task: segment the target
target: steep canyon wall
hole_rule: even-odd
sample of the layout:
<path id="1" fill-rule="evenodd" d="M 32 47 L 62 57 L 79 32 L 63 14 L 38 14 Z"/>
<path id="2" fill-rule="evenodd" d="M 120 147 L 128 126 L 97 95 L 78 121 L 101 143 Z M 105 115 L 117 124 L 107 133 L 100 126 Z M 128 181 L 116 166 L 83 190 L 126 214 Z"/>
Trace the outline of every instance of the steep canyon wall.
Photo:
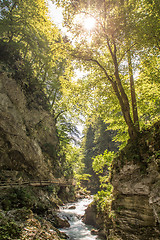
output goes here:
<path id="1" fill-rule="evenodd" d="M 10 75 L 1 71 L 0 76 L 0 163 L 1 181 L 5 180 L 12 181 L 12 180 L 43 179 L 52 180 L 59 171 L 58 167 L 56 154 L 58 142 L 54 118 L 42 103 L 45 94 L 37 94 L 33 91 L 26 90 Z M 20 82 L 24 82 L 22 78 Z"/>
<path id="2" fill-rule="evenodd" d="M 150 130 L 143 132 L 139 138 L 134 142 L 128 144 L 120 153 L 117 159 L 114 160 L 112 175 L 112 184 L 114 188 L 114 200 L 112 204 L 112 209 L 115 213 L 114 228 L 114 233 L 121 239 L 136 240 L 146 240 L 148 239 L 153 240 L 160 239 L 160 122 L 157 122 Z"/>

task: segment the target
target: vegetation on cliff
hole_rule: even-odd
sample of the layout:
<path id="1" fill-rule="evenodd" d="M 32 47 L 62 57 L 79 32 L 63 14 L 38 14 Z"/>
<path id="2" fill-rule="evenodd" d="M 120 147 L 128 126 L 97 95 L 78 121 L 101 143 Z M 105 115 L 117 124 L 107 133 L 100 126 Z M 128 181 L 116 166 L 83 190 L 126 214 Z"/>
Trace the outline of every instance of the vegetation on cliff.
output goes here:
<path id="1" fill-rule="evenodd" d="M 28 0 L 24 1 L 1 1 L 1 15 L 0 22 L 2 59 L 6 62 L 8 66 L 14 65 L 10 70 L 2 64 L 2 68 L 10 72 L 21 84 L 28 94 L 28 106 L 32 101 L 31 95 L 35 95 L 38 101 L 53 114 L 56 123 L 61 149 L 61 156 L 62 158 L 70 141 L 77 140 L 78 131 L 73 123 L 75 116 L 80 119 L 83 115 L 87 120 L 94 115 L 100 117 L 106 124 L 107 129 L 117 130 L 114 139 L 126 143 L 128 138 L 133 138 L 138 135 L 142 128 L 152 122 L 157 120 L 159 113 L 159 72 L 158 68 L 159 62 L 158 56 L 159 52 L 159 44 L 158 40 L 159 26 L 159 8 L 156 0 L 151 3 L 146 0 L 141 5 L 141 1 L 112 1 L 106 1 L 99 3 L 99 1 L 90 1 L 89 5 L 86 1 L 81 1 L 75 5 L 73 1 L 69 2 L 65 1 L 58 1 L 56 2 L 64 8 L 64 24 L 69 27 L 71 33 L 71 37 L 63 36 L 58 29 L 50 20 L 48 16 L 48 9 L 45 1 L 39 0 L 32 2 Z M 82 17 L 84 22 L 88 15 L 95 19 L 92 29 L 85 28 L 82 23 L 78 22 L 78 17 L 84 10 L 87 14 Z M 75 81 L 75 69 L 79 68 L 80 64 L 85 76 Z M 51 154 L 53 153 L 49 145 L 43 147 L 43 150 L 48 149 Z M 68 159 L 68 166 L 75 165 Z M 74 147 L 68 147 L 67 152 L 71 150 L 73 152 Z M 39 92 L 42 92 L 43 97 L 39 97 Z M 75 156 L 77 150 L 75 146 Z M 79 159 L 84 159 L 81 155 Z M 29 89 L 33 90 L 31 94 Z M 77 161 L 80 163 L 77 156 Z M 68 173 L 71 174 L 70 169 Z"/>
<path id="2" fill-rule="evenodd" d="M 34 117 L 34 120 L 30 119 L 30 124 L 27 116 L 23 116 L 25 119 L 24 128 L 26 128 L 26 135 L 32 138 L 36 137 L 36 134 L 41 133 L 41 139 L 44 132 L 49 135 L 52 131 L 54 141 L 45 139 L 45 135 L 40 147 L 46 159 L 51 159 L 55 177 L 56 176 L 64 176 L 67 178 L 72 178 L 74 169 L 73 168 L 75 161 L 81 161 L 75 158 L 74 163 L 67 153 L 70 151 L 72 155 L 73 147 L 69 146 L 70 142 L 77 141 L 79 133 L 75 125 L 71 119 L 70 112 L 68 104 L 63 96 L 64 89 L 62 87 L 63 78 L 70 79 L 72 75 L 72 67 L 67 56 L 67 52 L 70 46 L 61 35 L 57 27 L 53 24 L 49 18 L 48 10 L 46 2 L 41 0 L 33 1 L 2 1 L 0 4 L 1 8 L 0 27 L 1 36 L 0 39 L 0 49 L 1 53 L 0 60 L 1 61 L 0 68 L 1 74 L 5 73 L 7 77 L 15 80 L 25 96 L 27 102 L 25 108 L 27 107 L 28 114 L 32 114 L 36 108 L 40 114 Z M 55 132 L 50 129 L 50 125 L 56 124 Z M 47 125 L 47 114 L 51 115 Z M 40 113 L 42 107 L 46 113 Z M 15 89 L 11 89 L 12 93 Z M 75 146 L 75 152 L 77 151 Z"/>
<path id="3" fill-rule="evenodd" d="M 58 30 L 51 22 L 48 16 L 48 9 L 45 1 L 27 1 L 0 1 L 0 8 L 0 83 L 0 174 L 1 189 L 0 200 L 0 239 L 32 239 L 36 238 L 41 239 L 62 239 L 66 237 L 58 231 L 57 227 L 55 211 L 58 207 L 58 205 L 75 198 L 74 186 L 63 186 L 51 184 L 47 187 L 43 186 L 35 187 L 31 187 L 31 182 L 35 181 L 40 184 L 44 181 L 52 182 L 57 178 L 61 178 L 61 182 L 64 183 L 73 177 L 73 166 L 76 160 L 70 159 L 65 152 L 68 146 L 68 151 L 72 151 L 68 145 L 77 133 L 76 128 L 69 121 L 70 119 L 66 112 L 67 105 L 63 102 L 61 84 L 61 78 L 70 76 L 71 71 L 66 56 L 66 46 Z M 45 216 L 49 217 L 49 212 L 51 217 L 48 222 Z"/>

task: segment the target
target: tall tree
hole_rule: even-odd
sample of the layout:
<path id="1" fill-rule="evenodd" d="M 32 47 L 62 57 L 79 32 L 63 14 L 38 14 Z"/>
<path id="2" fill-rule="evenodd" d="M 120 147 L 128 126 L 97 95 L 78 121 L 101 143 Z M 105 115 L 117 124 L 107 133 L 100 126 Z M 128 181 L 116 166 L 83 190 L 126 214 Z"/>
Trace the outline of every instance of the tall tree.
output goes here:
<path id="1" fill-rule="evenodd" d="M 92 116 L 92 120 L 87 124 L 85 129 L 84 132 L 84 137 L 82 142 L 82 146 L 84 153 L 83 161 L 85 165 L 84 172 L 91 175 L 90 184 L 90 188 L 91 186 L 94 190 L 99 184 L 99 180 L 97 176 L 92 167 L 93 159 L 94 158 L 98 155 L 103 154 L 105 150 L 117 152 L 118 148 L 118 143 L 114 142 L 113 139 L 115 137 L 116 131 L 111 130 L 107 130 L 107 125 L 109 124 L 105 124 L 99 117 L 97 120 L 96 116 Z"/>
<path id="2" fill-rule="evenodd" d="M 62 0 L 66 9 L 65 16 L 67 26 L 68 24 L 73 35 L 73 40 L 74 49 L 71 54 L 75 58 L 79 60 L 85 67 L 96 75 L 97 73 L 97 80 L 96 87 L 99 83 L 101 77 L 107 81 L 104 87 L 108 86 L 114 93 L 118 100 L 124 120 L 128 128 L 128 131 L 130 138 L 134 138 L 139 133 L 139 122 L 137 108 L 135 86 L 133 77 L 135 70 L 135 64 L 133 64 L 133 57 L 138 65 L 140 55 L 140 51 L 144 51 L 145 47 L 149 47 L 144 40 L 142 47 L 141 45 L 137 29 L 142 28 L 142 23 L 144 23 L 143 7 L 141 1 L 109 1 L 103 0 L 99 1 L 95 0 L 85 1 L 86 0 L 76 1 L 71 1 L 67 3 L 65 0 Z M 87 15 L 96 19 L 96 28 L 92 31 L 85 30 L 82 23 Z M 145 8 L 145 15 L 149 16 L 148 8 Z M 78 22 L 78 14 L 82 20 Z M 154 45 L 154 46 L 155 41 L 150 41 Z M 153 34 L 150 38 L 154 38 Z M 88 42 L 88 35 L 90 40 Z"/>
<path id="3" fill-rule="evenodd" d="M 48 100 L 48 105 L 55 119 L 57 126 L 57 130 L 59 138 L 64 144 L 67 143 L 78 135 L 78 132 L 75 126 L 71 123 L 71 119 L 67 114 L 68 109 L 67 104 L 63 99 L 63 92 L 61 84 L 61 78 L 69 79 L 71 75 L 71 69 L 69 60 L 67 60 L 67 55 L 66 48 L 69 48 L 69 43 L 64 42 L 59 30 L 50 20 L 46 0 L 41 0 L 2 0 L 0 3 L 0 44 L 9 52 L 13 55 L 17 54 L 18 58 L 12 59 L 11 62 L 17 61 L 17 72 L 20 72 L 21 68 L 25 67 L 29 65 L 28 69 L 25 69 L 27 77 L 23 84 L 29 87 L 30 83 L 34 78 L 39 81 L 32 84 L 36 89 L 40 85 L 40 89 L 43 90 Z M 32 78 L 29 74 L 29 71 L 32 71 Z"/>
<path id="4" fill-rule="evenodd" d="M 29 0 L 13 0 L 5 1 L 5 0 L 0 2 L 1 11 L 0 16 L 0 39 L 5 43 L 8 48 L 13 46 L 13 48 L 19 50 L 22 56 L 23 60 L 27 60 L 31 65 L 35 75 L 41 82 L 45 82 L 46 76 L 50 75 L 51 70 L 58 65 L 57 62 L 62 62 L 65 57 L 65 53 L 64 48 L 63 41 L 58 29 L 51 22 L 49 18 L 48 9 L 45 0 L 37 0 L 33 1 Z"/>

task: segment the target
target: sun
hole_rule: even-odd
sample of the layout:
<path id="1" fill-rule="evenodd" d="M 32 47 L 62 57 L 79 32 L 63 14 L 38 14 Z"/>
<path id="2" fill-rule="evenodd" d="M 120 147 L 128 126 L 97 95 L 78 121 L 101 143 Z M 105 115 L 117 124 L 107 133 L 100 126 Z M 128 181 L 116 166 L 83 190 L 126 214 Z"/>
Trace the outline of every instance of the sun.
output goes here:
<path id="1" fill-rule="evenodd" d="M 77 14 L 74 19 L 74 24 L 82 25 L 81 26 L 85 29 L 83 30 L 90 31 L 91 31 L 95 28 L 96 24 L 96 20 L 95 18 L 91 16 L 87 16 L 86 14 L 82 13 L 81 14 Z"/>
<path id="2" fill-rule="evenodd" d="M 94 29 L 96 24 L 96 22 L 95 18 L 91 17 L 85 17 L 83 23 L 84 28 L 88 31 L 90 31 Z"/>
<path id="3" fill-rule="evenodd" d="M 88 14 L 84 13 L 79 13 L 81 14 L 78 14 L 74 17 L 73 22 L 75 28 L 78 32 L 78 34 L 76 34 L 76 41 L 78 42 L 85 41 L 89 44 L 91 44 L 93 35 L 94 35 L 95 30 L 97 23 L 96 18 Z"/>

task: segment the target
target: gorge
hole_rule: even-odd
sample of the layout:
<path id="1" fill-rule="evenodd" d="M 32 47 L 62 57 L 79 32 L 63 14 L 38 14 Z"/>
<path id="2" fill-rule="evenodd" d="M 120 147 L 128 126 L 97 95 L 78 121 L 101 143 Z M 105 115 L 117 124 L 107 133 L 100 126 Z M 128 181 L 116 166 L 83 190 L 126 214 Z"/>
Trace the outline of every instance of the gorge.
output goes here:
<path id="1" fill-rule="evenodd" d="M 104 232 L 104 235 L 109 239 L 147 240 L 145 239 L 154 240 L 158 240 L 160 236 L 160 227 L 159 223 L 160 219 L 160 195 L 159 197 L 160 189 L 160 157 L 159 153 L 160 141 L 160 124 L 158 121 L 153 127 L 143 132 L 136 141 L 129 142 L 124 149 L 119 152 L 117 157 L 113 161 L 113 163 L 110 181 L 113 186 L 113 190 L 111 199 L 109 198 L 104 209 L 97 212 L 96 202 L 86 210 L 85 218 L 85 222 L 89 224 L 93 224 Z"/>
<path id="2" fill-rule="evenodd" d="M 31 231 L 30 235 L 34 238 L 34 231 L 38 234 L 38 230 L 30 226 L 31 230 L 27 230 L 25 221 L 36 224 L 36 228 L 44 231 L 44 239 L 63 239 L 64 235 L 55 229 L 56 224 L 53 220 L 54 213 L 61 201 L 56 197 L 59 196 L 64 202 L 75 200 L 74 186 L 63 187 L 54 184 L 50 187 L 40 186 L 40 188 L 28 187 L 24 188 L 20 185 L 26 181 L 54 181 L 58 178 L 65 182 L 63 174 L 63 165 L 59 166 L 56 154 L 56 150 L 58 143 L 54 119 L 47 110 L 47 106 L 42 101 L 43 95 L 36 95 L 34 91 L 30 98 L 25 98 L 31 89 L 27 90 L 10 75 L 1 69 L 0 84 L 1 88 L 0 93 L 1 102 L 0 106 L 1 112 L 0 122 L 1 128 L 1 161 L 0 165 L 1 177 L 1 183 L 6 182 L 12 187 L 8 189 L 1 188 L 1 218 L 6 220 L 1 221 L 1 230 L 4 230 L 5 222 L 13 228 L 13 223 L 17 233 L 21 227 L 28 238 L 26 231 Z M 102 213 L 97 211 L 94 205 L 89 208 L 90 213 L 86 217 L 85 223 L 97 226 L 107 239 L 117 239 L 158 240 L 160 235 L 159 225 L 160 213 L 159 203 L 160 199 L 160 187 L 159 183 L 160 179 L 160 162 L 159 155 L 160 138 L 159 121 L 153 127 L 143 132 L 139 138 L 134 142 L 128 142 L 125 148 L 120 151 L 118 157 L 114 159 L 111 177 L 111 182 L 114 188 L 113 193 L 112 209 L 115 215 L 112 220 L 107 216 L 107 211 Z M 49 215 L 52 219 L 52 226 L 45 222 L 39 223 L 37 218 L 33 215 Z M 44 226 L 51 229 L 50 238 L 45 238 L 45 235 L 48 230 L 44 230 Z M 19 184 L 17 189 L 11 184 L 16 181 Z M 5 239 L 6 229 L 0 239 Z M 87 221 L 91 212 L 92 222 Z M 11 233 L 13 240 L 15 234 Z M 94 239 L 93 235 L 88 239 Z M 25 210 L 26 207 L 32 210 Z M 11 220 L 7 219 L 10 215 Z M 75 237 L 72 239 L 80 239 Z"/>
<path id="3" fill-rule="evenodd" d="M 48 1 L 42 0 L 1 0 L 0 5 L 0 240 L 81 240 L 105 239 L 110 240 L 160 240 L 160 234 L 160 80 L 159 38 L 160 32 L 160 6 L 158 0 L 119 1 L 105 0 L 57 0 L 51 1 L 63 10 L 63 23 L 66 28 L 61 31 L 49 17 Z M 92 29 L 86 22 L 88 15 L 93 17 L 94 22 Z M 82 135 L 79 132 L 77 126 L 84 127 Z M 82 71 L 82 77 L 75 74 Z M 83 12 L 83 19 L 80 17 L 79 12 Z M 78 20 L 74 21 L 78 13 Z"/>

